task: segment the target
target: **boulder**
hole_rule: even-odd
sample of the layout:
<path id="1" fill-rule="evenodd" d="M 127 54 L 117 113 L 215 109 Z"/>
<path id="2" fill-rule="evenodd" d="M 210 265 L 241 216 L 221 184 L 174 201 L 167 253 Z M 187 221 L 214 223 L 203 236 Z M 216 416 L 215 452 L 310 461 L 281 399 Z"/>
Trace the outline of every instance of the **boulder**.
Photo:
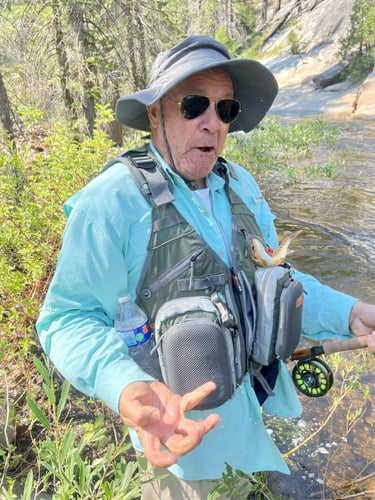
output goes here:
<path id="1" fill-rule="evenodd" d="M 358 115 L 371 116 L 375 116 L 375 68 L 368 76 L 362 85 L 358 90 L 358 95 L 355 112 L 356 116 Z"/>
<path id="2" fill-rule="evenodd" d="M 322 73 L 313 77 L 312 80 L 316 86 L 316 88 L 325 88 L 335 84 L 343 82 L 343 73 L 347 65 L 343 65 L 342 63 L 338 63 L 333 66 L 329 68 Z"/>

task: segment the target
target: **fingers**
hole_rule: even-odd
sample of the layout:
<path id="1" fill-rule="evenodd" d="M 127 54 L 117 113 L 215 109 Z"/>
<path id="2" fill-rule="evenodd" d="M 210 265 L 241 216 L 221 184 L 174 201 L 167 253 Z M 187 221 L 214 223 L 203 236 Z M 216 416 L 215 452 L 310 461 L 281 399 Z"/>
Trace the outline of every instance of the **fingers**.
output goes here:
<path id="1" fill-rule="evenodd" d="M 181 404 L 181 412 L 183 413 L 192 409 L 196 406 L 207 396 L 217 388 L 214 382 L 208 382 L 185 394 L 182 399 Z"/>
<path id="2" fill-rule="evenodd" d="M 364 335 L 360 335 L 356 337 L 356 338 L 363 347 L 366 347 L 373 352 L 375 352 L 375 331 L 374 329 L 371 333 Z"/>
<path id="3" fill-rule="evenodd" d="M 124 389 L 120 399 L 120 409 L 122 420 L 130 427 L 135 429 L 142 443 L 146 457 L 151 464 L 161 467 L 167 467 L 178 462 L 178 456 L 184 455 L 199 445 L 205 434 L 218 424 L 220 420 L 219 415 L 213 414 L 198 422 L 185 417 L 184 413 L 192 409 L 217 387 L 213 382 L 208 382 L 182 397 L 174 394 L 163 384 L 153 382 L 144 384 L 139 382 L 130 384 Z"/>
<path id="4" fill-rule="evenodd" d="M 143 446 L 145 455 L 149 463 L 154 466 L 163 467 L 168 467 L 178 462 L 178 455 L 167 448 L 166 443 L 162 443 L 160 439 L 153 434 L 141 429 L 137 431 Z"/>
<path id="5" fill-rule="evenodd" d="M 168 450 L 173 453 L 180 456 L 184 455 L 198 446 L 206 434 L 208 432 L 219 423 L 220 419 L 217 414 L 211 414 L 204 420 L 197 422 L 185 418 L 180 421 L 178 429 L 177 431 L 163 437 L 162 441 Z"/>
<path id="6" fill-rule="evenodd" d="M 211 430 L 219 423 L 220 423 L 220 417 L 218 414 L 212 413 L 214 414 L 210 414 L 205 420 L 201 421 L 202 425 L 203 423 L 205 427 L 205 433 L 209 432 Z"/>

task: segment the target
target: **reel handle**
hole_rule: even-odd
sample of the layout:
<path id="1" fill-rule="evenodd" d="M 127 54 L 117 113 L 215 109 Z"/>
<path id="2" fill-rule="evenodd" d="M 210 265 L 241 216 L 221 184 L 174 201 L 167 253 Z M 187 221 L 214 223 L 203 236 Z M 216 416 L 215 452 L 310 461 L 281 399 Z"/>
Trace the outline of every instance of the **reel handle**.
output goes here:
<path id="1" fill-rule="evenodd" d="M 314 346 L 310 348 L 306 348 L 296 351 L 290 355 L 290 360 L 297 360 L 305 358 L 309 358 L 317 356 L 324 354 L 328 355 L 337 352 L 341 352 L 345 351 L 358 349 L 362 348 L 367 347 L 367 343 L 364 336 L 362 337 L 354 337 L 350 339 L 346 340 L 338 341 L 328 341 L 324 342 L 319 345 Z"/>

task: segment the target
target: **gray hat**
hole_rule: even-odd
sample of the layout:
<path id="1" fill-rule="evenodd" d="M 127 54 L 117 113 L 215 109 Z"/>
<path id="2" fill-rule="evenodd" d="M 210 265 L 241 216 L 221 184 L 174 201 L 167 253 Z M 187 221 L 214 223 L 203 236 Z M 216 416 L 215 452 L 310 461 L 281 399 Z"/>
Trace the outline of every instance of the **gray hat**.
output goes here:
<path id="1" fill-rule="evenodd" d="M 231 77 L 234 89 L 234 97 L 241 102 L 241 112 L 237 119 L 230 125 L 229 132 L 240 131 L 248 132 L 257 126 L 269 109 L 277 94 L 278 86 L 275 77 L 265 66 L 255 60 L 247 59 L 231 59 L 227 50 L 222 44 L 207 36 L 195 35 L 187 38 L 168 51 L 163 52 L 158 55 L 152 67 L 149 88 L 137 92 L 119 99 L 116 106 L 116 117 L 119 122 L 128 127 L 149 132 L 150 128 L 146 107 L 156 102 L 178 84 L 190 76 L 206 69 L 219 67 L 225 69 Z"/>

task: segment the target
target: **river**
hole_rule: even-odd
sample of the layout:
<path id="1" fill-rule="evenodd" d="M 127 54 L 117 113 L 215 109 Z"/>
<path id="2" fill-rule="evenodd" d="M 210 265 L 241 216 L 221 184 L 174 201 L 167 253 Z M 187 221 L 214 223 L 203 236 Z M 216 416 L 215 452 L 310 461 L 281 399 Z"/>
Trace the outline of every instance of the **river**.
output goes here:
<path id="1" fill-rule="evenodd" d="M 372 288 L 375 276 L 375 268 L 373 264 L 375 256 L 375 238 L 374 234 L 375 216 L 375 131 L 373 120 L 354 121 L 335 122 L 341 128 L 342 134 L 336 148 L 341 151 L 340 155 L 345 159 L 346 167 L 336 178 L 300 182 L 295 185 L 284 187 L 276 192 L 273 187 L 269 200 L 272 208 L 282 229 L 304 228 L 304 232 L 293 244 L 293 253 L 291 259 L 300 270 L 313 273 L 317 277 L 324 279 L 326 283 L 365 300 L 375 301 L 375 294 Z"/>
<path id="2" fill-rule="evenodd" d="M 267 186 L 265 193 L 273 211 L 277 215 L 276 225 L 280 231 L 303 229 L 303 233 L 292 244 L 293 252 L 288 259 L 300 270 L 312 274 L 330 286 L 369 302 L 375 302 L 373 287 L 375 275 L 375 237 L 374 233 L 375 215 L 375 129 L 372 120 L 358 120 L 333 121 L 342 131 L 336 150 L 345 160 L 346 167 L 337 177 L 302 181 L 290 186 Z M 270 431 L 281 450 L 287 453 L 304 439 L 308 438 L 308 442 L 286 458 L 293 474 L 285 479 L 276 474 L 271 475 L 271 488 L 275 495 L 282 493 L 284 498 L 296 500 L 346 498 L 375 499 L 375 357 L 362 350 L 341 355 L 326 356 L 325 360 L 333 370 L 335 381 L 332 389 L 322 398 L 311 398 L 301 395 L 304 410 L 302 418 L 287 422 L 276 419 L 269 419 Z M 323 150 L 316 153 L 322 156 L 327 152 Z"/>

